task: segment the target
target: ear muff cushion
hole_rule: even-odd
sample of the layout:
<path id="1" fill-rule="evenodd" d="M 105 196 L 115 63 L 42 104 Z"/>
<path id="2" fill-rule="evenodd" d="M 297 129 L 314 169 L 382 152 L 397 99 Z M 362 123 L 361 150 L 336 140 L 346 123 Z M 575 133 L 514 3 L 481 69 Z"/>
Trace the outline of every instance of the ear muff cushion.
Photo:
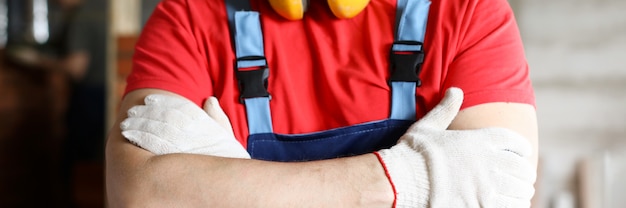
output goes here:
<path id="1" fill-rule="evenodd" d="M 307 6 L 308 6 L 308 0 L 269 0 L 270 4 L 275 11 L 280 15 L 287 19 L 292 20 L 297 20 L 302 19 Z"/>
<path id="2" fill-rule="evenodd" d="M 308 5 L 308 0 L 269 0 L 270 4 L 275 11 L 280 15 L 287 19 L 292 20 L 297 20 L 302 19 Z M 339 18 L 351 18 L 359 14 L 368 4 L 371 0 L 327 0 L 329 6 L 334 15 Z"/>
<path id="3" fill-rule="evenodd" d="M 351 18 L 357 15 L 367 6 L 370 1 L 371 0 L 327 0 L 330 8 L 334 15 L 339 18 Z"/>

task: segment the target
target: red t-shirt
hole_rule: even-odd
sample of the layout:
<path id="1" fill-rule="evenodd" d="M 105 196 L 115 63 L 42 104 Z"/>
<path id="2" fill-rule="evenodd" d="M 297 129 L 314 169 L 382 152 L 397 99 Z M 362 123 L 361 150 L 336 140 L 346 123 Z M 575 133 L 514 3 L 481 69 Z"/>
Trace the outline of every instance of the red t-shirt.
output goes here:
<path id="1" fill-rule="evenodd" d="M 271 106 L 274 132 L 284 134 L 309 133 L 389 118 L 390 113 L 389 52 L 393 40 L 396 6 L 396 0 L 373 0 L 363 12 L 351 19 L 339 19 L 333 16 L 325 1 L 311 1 L 308 11 L 302 21 L 289 21 L 276 14 L 266 0 L 251 0 L 252 7 L 261 13 L 265 52 L 270 71 L 268 92 L 272 95 Z M 433 0 L 430 9 L 425 46 L 426 57 L 423 69 L 420 75 L 423 85 L 417 89 L 417 116 L 421 117 L 438 103 L 447 88 L 454 86 L 462 88 L 466 94 L 463 108 L 490 102 L 514 102 L 534 105 L 534 95 L 529 77 L 529 71 L 518 29 L 512 12 L 506 0 L 483 0 L 449 1 Z M 164 0 L 159 5 L 146 25 L 136 46 L 133 69 L 129 77 L 126 92 L 143 88 L 157 88 L 177 93 L 201 105 L 208 96 L 216 96 L 230 119 L 236 136 L 242 144 L 246 144 L 248 133 L 245 107 L 239 101 L 239 92 L 233 64 L 235 59 L 230 39 L 227 15 L 223 0 Z"/>

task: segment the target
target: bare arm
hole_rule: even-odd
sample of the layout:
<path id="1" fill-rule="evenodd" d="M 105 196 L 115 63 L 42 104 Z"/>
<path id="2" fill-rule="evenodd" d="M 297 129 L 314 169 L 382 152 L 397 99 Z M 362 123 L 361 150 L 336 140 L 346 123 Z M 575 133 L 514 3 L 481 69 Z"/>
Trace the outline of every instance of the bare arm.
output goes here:
<path id="1" fill-rule="evenodd" d="M 229 206 L 278 207 L 308 206 L 315 207 L 390 207 L 393 200 L 393 193 L 386 177 L 376 157 L 371 154 L 347 158 L 303 163 L 278 163 L 248 160 L 229 159 L 197 155 L 179 154 L 156 156 L 127 142 L 120 134 L 118 127 L 111 131 L 107 147 L 107 187 L 109 202 L 113 207 L 137 204 L 144 206 L 179 206 L 210 205 L 220 207 Z M 531 112 L 522 104 L 506 104 L 492 103 L 469 108 L 461 112 L 451 127 L 455 129 L 466 129 L 495 126 L 509 128 L 523 134 L 536 144 L 536 122 L 534 118 L 534 109 L 530 106 Z M 127 109 L 134 105 L 138 105 L 146 95 L 153 93 L 168 93 L 161 90 L 137 90 L 124 98 L 118 122 L 122 120 Z"/>
<path id="2" fill-rule="evenodd" d="M 390 207 L 393 201 L 393 192 L 381 166 L 376 157 L 372 154 L 340 159 L 298 163 L 280 163 L 251 160 L 230 159 L 207 156 L 186 154 L 176 154 L 157 156 L 131 144 L 121 136 L 119 128 L 115 126 L 110 133 L 106 151 L 107 169 L 107 193 L 111 207 L 125 207 L 129 205 L 177 207 L 208 205 L 212 207 L 298 207 L 306 206 L 315 207 Z M 125 113 L 130 107 L 140 104 L 146 95 L 154 93 L 169 93 L 161 90 L 143 89 L 128 94 L 124 99 L 117 124 L 125 118 Z"/>

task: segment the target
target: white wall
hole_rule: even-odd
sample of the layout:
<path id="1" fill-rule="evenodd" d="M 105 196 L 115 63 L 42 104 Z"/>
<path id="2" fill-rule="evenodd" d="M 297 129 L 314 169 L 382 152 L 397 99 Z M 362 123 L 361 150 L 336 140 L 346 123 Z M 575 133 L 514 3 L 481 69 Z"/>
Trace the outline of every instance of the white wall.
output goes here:
<path id="1" fill-rule="evenodd" d="M 605 151 L 624 152 L 626 144 L 626 0 L 512 0 L 511 4 L 516 12 L 531 69 L 531 76 L 536 90 L 538 114 L 540 130 L 540 156 L 542 160 L 542 175 L 539 184 L 540 207 L 547 207 L 562 190 L 575 191 L 574 170 L 579 161 Z M 602 207 L 626 207 L 626 204 L 616 205 Z"/>

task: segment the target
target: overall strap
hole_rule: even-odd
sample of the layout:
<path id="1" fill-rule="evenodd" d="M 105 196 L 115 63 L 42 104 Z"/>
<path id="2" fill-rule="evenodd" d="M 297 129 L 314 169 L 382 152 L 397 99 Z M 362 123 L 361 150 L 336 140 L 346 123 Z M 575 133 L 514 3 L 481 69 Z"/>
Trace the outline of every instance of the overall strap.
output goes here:
<path id="1" fill-rule="evenodd" d="M 267 89 L 267 84 L 269 75 L 269 71 L 264 52 L 263 36 L 261 28 L 259 13 L 251 10 L 249 0 L 225 0 L 226 9 L 227 11 L 231 38 L 236 56 L 235 67 L 240 93 L 240 101 L 245 105 L 248 122 L 249 134 L 269 133 L 273 132 L 272 122 L 269 104 L 271 97 Z"/>
<path id="2" fill-rule="evenodd" d="M 390 56 L 390 64 L 391 72 L 390 83 L 392 92 L 391 99 L 391 108 L 390 119 L 405 120 L 416 120 L 416 87 L 421 86 L 421 81 L 419 77 L 424 59 L 423 45 L 425 34 L 430 4 L 430 0 L 398 0 L 397 3 L 395 40 L 392 46 Z"/>

